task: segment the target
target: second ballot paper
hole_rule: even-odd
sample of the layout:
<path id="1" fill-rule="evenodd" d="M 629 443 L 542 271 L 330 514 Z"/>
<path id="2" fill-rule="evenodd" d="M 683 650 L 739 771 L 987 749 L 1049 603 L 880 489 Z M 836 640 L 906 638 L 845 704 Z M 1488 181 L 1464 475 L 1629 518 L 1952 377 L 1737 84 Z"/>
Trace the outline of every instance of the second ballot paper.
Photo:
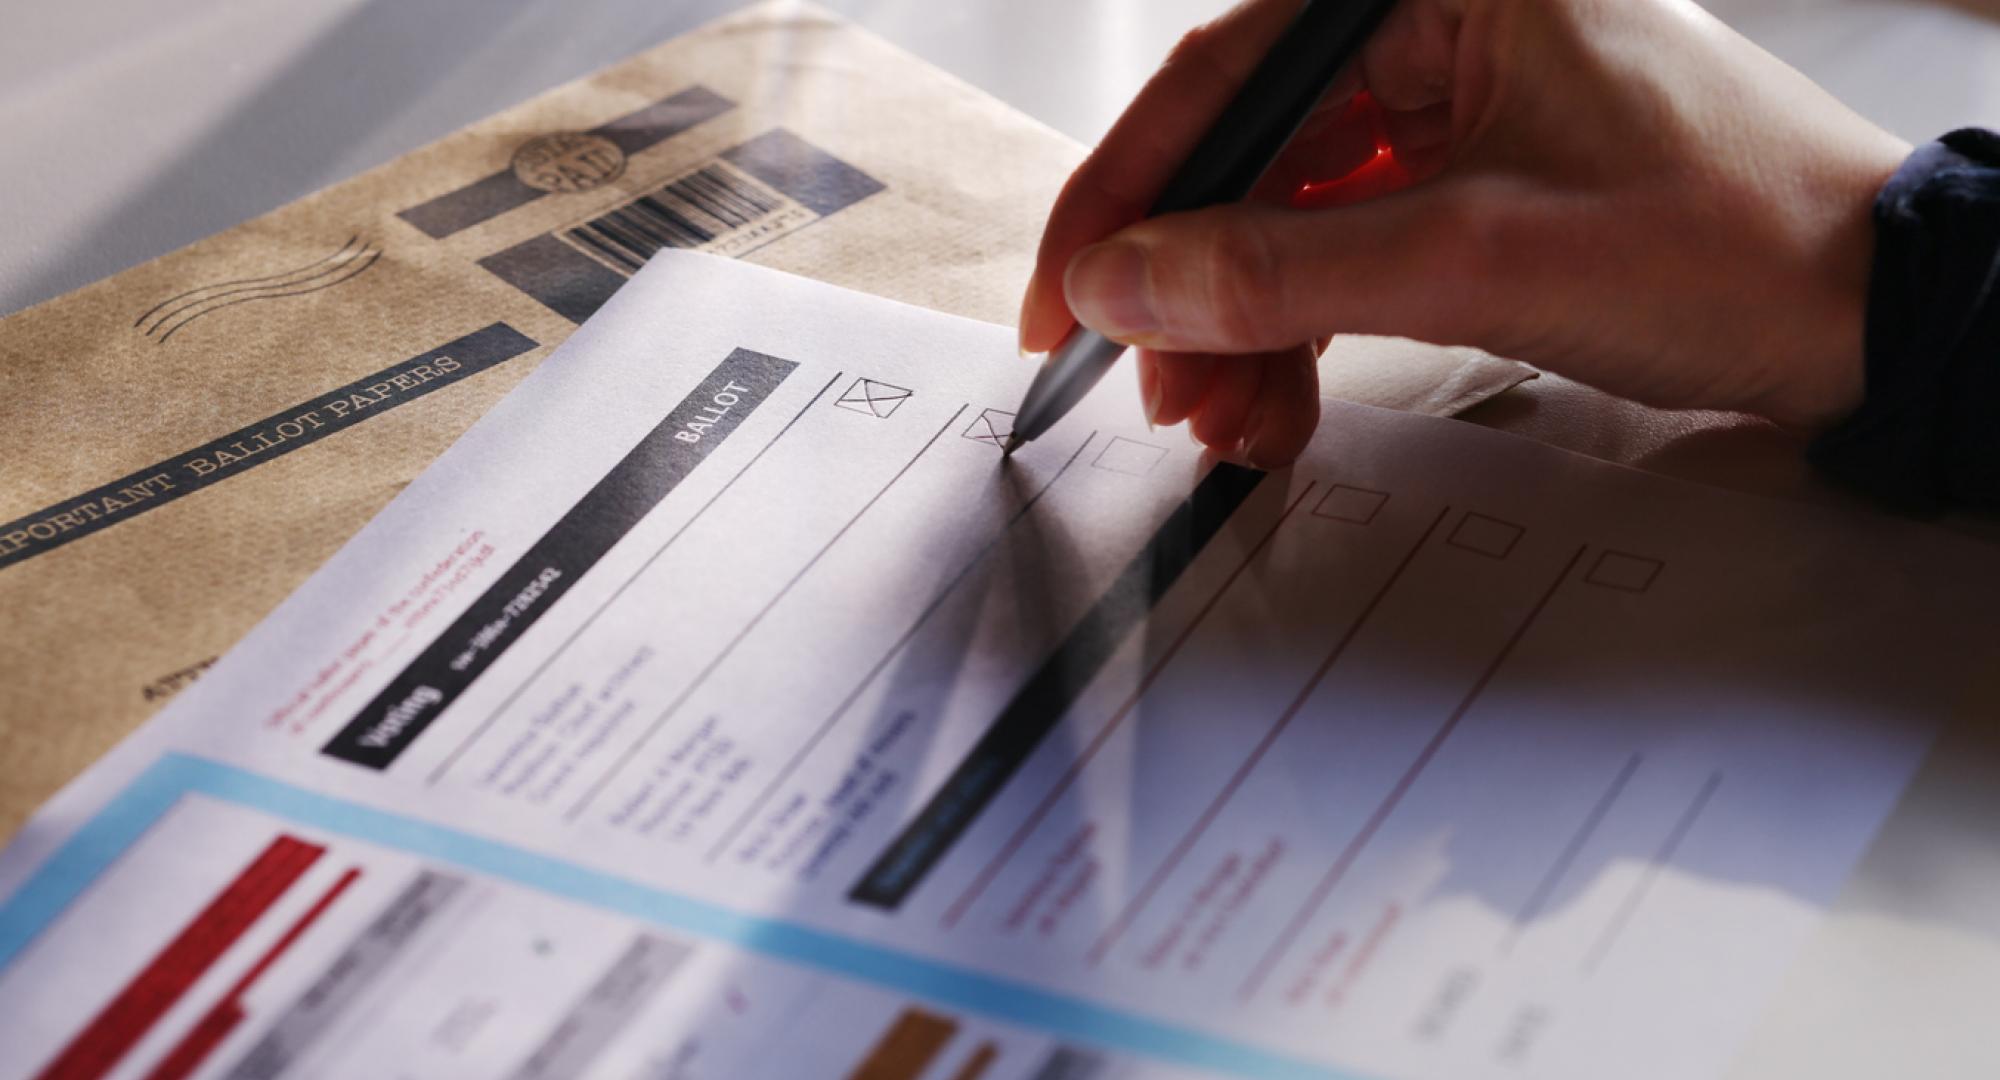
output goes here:
<path id="1" fill-rule="evenodd" d="M 1716 1077 L 1944 723 L 1994 712 L 1994 554 L 1905 522 L 1762 501 L 1628 471 L 1466 425 L 1337 403 L 1296 467 L 1268 474 L 1205 458 L 1178 435 L 1147 430 L 1128 383 L 1112 379 L 1049 434 L 1004 463 L 999 451 L 1029 373 L 1008 331 L 701 254 L 662 254 L 197 684 L 48 806 L 0 857 L 0 1072 L 229 1076 L 1503 1077 Z"/>

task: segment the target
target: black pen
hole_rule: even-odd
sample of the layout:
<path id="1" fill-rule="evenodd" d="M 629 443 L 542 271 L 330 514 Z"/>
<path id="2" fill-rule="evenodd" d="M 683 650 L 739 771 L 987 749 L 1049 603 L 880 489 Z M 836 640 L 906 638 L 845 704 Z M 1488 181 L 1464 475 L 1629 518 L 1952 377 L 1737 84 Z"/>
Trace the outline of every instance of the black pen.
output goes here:
<path id="1" fill-rule="evenodd" d="M 1149 210 L 1148 218 L 1245 199 L 1310 113 L 1335 77 L 1358 53 L 1396 0 L 1307 0 L 1300 11 L 1212 125 Z M 1007 455 L 1046 432 L 1087 394 L 1127 347 L 1078 324 L 1049 355 L 1026 391 L 1004 451 Z"/>

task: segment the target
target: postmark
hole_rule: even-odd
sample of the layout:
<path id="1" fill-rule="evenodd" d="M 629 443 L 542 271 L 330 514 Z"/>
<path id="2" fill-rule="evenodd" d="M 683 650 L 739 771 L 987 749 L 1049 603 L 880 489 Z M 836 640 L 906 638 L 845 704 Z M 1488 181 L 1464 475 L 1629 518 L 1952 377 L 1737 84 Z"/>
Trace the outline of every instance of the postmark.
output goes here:
<path id="1" fill-rule="evenodd" d="M 549 193 L 571 193 L 592 190 L 612 181 L 624 172 L 627 158 L 618 145 L 602 135 L 585 132 L 560 132 L 536 136 L 521 144 L 512 156 L 511 167 L 516 178 L 524 185 Z"/>

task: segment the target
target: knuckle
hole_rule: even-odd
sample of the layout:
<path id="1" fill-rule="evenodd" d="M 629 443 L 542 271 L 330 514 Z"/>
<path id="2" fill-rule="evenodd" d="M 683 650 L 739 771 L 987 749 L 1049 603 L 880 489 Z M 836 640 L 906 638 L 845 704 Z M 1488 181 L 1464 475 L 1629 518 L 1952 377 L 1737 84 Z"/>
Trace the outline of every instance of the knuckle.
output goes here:
<path id="1" fill-rule="evenodd" d="M 1534 193 L 1503 183 L 1471 186 L 1440 202 L 1424 226 L 1431 231 L 1412 247 L 1428 253 L 1413 270 L 1455 301 L 1432 312 L 1433 332 L 1449 339 L 1439 343 L 1475 345 L 1505 354 L 1538 316 L 1542 284 L 1584 271 L 1567 257 L 1569 240 L 1545 206 Z"/>
<path id="2" fill-rule="evenodd" d="M 1284 308 L 1285 275 L 1268 234 L 1262 229 L 1217 225 L 1209 229 L 1204 266 L 1207 306 L 1220 344 L 1246 349 L 1260 348 L 1279 337 L 1275 326 Z"/>
<path id="3" fill-rule="evenodd" d="M 1181 34 L 1169 51 L 1162 66 L 1175 68 L 1205 63 L 1213 51 L 1219 32 L 1219 20 L 1212 20 L 1192 27 Z"/>
<path id="4" fill-rule="evenodd" d="M 1506 195 L 1474 187 L 1460 193 L 1460 197 L 1443 202 L 1425 223 L 1432 234 L 1423 248 L 1443 253 L 1444 265 L 1438 268 L 1453 283 L 1467 287 L 1496 280 L 1499 276 L 1514 272 L 1522 246 L 1516 215 Z"/>

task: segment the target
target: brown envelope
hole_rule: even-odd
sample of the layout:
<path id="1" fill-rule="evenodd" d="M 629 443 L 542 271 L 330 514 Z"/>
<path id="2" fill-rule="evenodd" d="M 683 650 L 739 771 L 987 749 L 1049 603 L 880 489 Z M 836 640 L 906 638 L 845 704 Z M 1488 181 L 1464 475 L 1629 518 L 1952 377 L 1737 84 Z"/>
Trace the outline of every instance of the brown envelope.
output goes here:
<path id="1" fill-rule="evenodd" d="M 29 811 L 214 661 L 592 312 L 651 253 L 667 245 L 720 252 L 893 298 L 991 321 L 1012 321 L 1046 209 L 1081 147 L 828 14 L 786 4 L 752 8 L 505 112 L 344 183 L 0 323 L 0 604 L 10 631 L 0 640 L 0 739 L 9 766 L 0 797 L 0 839 L 12 834 Z M 1520 381 L 1526 370 L 1473 352 L 1359 340 L 1336 346 L 1327 363 L 1328 393 L 1391 407 L 1454 412 Z"/>

